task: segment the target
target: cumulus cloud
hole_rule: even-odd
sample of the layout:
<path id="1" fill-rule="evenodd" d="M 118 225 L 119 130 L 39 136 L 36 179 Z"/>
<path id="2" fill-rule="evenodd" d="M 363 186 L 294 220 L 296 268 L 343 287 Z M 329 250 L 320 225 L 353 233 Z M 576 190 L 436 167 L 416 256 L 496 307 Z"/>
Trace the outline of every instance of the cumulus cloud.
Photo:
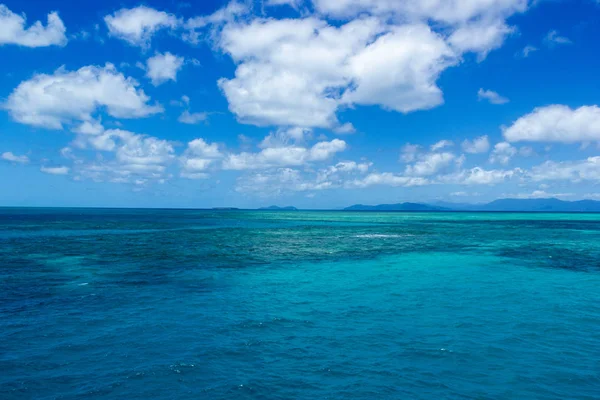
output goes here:
<path id="1" fill-rule="evenodd" d="M 520 118 L 510 126 L 503 131 L 505 139 L 510 142 L 526 141 L 533 142 L 549 142 L 570 143 L 590 141 L 600 141 L 600 106 L 584 106 L 574 109 L 564 105 L 551 105 L 544 107 L 536 108 L 533 112 Z"/>
<path id="2" fill-rule="evenodd" d="M 250 193 L 264 197 L 271 197 L 278 196 L 286 192 L 295 192 L 318 191 L 333 188 L 333 184 L 329 181 L 323 182 L 318 182 L 312 181 L 303 176 L 299 170 L 288 168 L 278 168 L 273 170 L 254 173 L 242 176 L 237 179 L 236 191 L 243 193 Z"/>
<path id="3" fill-rule="evenodd" d="M 5 152 L 0 155 L 1 159 L 9 162 L 21 164 L 28 164 L 30 160 L 29 159 L 26 155 L 17 156 L 11 152 Z"/>
<path id="4" fill-rule="evenodd" d="M 470 154 L 476 154 L 485 153 L 489 151 L 490 145 L 489 140 L 487 136 L 482 136 L 474 139 L 472 141 L 468 140 L 463 141 L 462 146 L 463 151 Z"/>
<path id="5" fill-rule="evenodd" d="M 508 142 L 500 142 L 495 145 L 489 159 L 491 163 L 498 163 L 503 165 L 507 165 L 510 161 L 519 151 Z"/>
<path id="6" fill-rule="evenodd" d="M 92 120 L 83 122 L 71 130 L 75 133 L 85 135 L 98 135 L 104 132 L 104 126 L 98 121 Z"/>
<path id="7" fill-rule="evenodd" d="M 36 74 L 29 80 L 22 82 L 10 95 L 5 106 L 14 120 L 21 123 L 53 129 L 62 129 L 64 124 L 70 124 L 79 121 L 86 121 L 91 122 L 96 114 L 104 110 L 110 115 L 117 118 L 137 118 L 144 117 L 163 111 L 161 106 L 148 104 L 150 100 L 143 90 L 138 89 L 138 84 L 133 78 L 127 78 L 110 63 L 103 67 L 93 66 L 87 66 L 75 71 L 68 71 L 62 68 L 50 75 L 46 74 Z"/>
<path id="8" fill-rule="evenodd" d="M 40 170 L 41 172 L 53 175 L 66 175 L 68 174 L 70 170 L 68 167 L 64 166 L 48 167 L 42 166 Z"/>
<path id="9" fill-rule="evenodd" d="M 259 145 L 260 148 L 281 147 L 286 147 L 292 145 L 301 145 L 312 134 L 312 130 L 310 129 L 298 127 L 292 128 L 281 128 L 271 133 L 264 138 Z"/>
<path id="10" fill-rule="evenodd" d="M 286 125 L 310 127 L 340 128 L 335 112 L 343 105 L 379 105 L 388 109 L 404 112 L 430 108 L 443 103 L 441 91 L 435 84 L 438 76 L 445 68 L 458 62 L 454 53 L 439 35 L 433 32 L 427 25 L 419 24 L 387 27 L 376 18 L 365 18 L 352 21 L 338 27 L 330 25 L 324 21 L 312 17 L 301 19 L 256 19 L 248 23 L 227 24 L 224 28 L 219 43 L 220 48 L 230 55 L 238 65 L 234 79 L 223 78 L 218 82 L 229 102 L 230 109 L 241 121 L 261 125 Z"/>
<path id="11" fill-rule="evenodd" d="M 206 121 L 208 118 L 208 113 L 204 112 L 194 113 L 190 113 L 189 110 L 184 110 L 180 116 L 179 115 L 178 121 L 185 124 L 198 124 L 198 123 Z"/>
<path id="12" fill-rule="evenodd" d="M 317 170 L 319 171 L 307 170 L 302 171 L 297 169 L 283 167 L 271 169 L 242 176 L 237 181 L 236 190 L 240 192 L 247 193 L 257 194 L 261 196 L 267 196 L 280 195 L 286 192 L 297 192 L 316 191 L 346 187 L 354 187 L 354 180 L 368 172 L 372 164 L 368 162 L 343 161 L 333 165 Z"/>
<path id="13" fill-rule="evenodd" d="M 500 95 L 496 92 L 491 90 L 485 90 L 481 87 L 478 92 L 478 98 L 481 102 L 481 100 L 485 100 L 492 104 L 498 105 L 505 104 L 509 102 L 509 99 L 506 98 Z"/>
<path id="14" fill-rule="evenodd" d="M 408 165 L 405 170 L 405 174 L 409 176 L 429 176 L 435 174 L 451 165 L 456 160 L 456 156 L 452 153 L 446 152 L 440 153 L 430 153 L 423 155 L 419 158 L 419 161 L 412 165 Z"/>
<path id="15" fill-rule="evenodd" d="M 178 19 L 173 15 L 144 6 L 140 6 L 129 9 L 124 8 L 111 15 L 106 16 L 104 19 L 111 36 L 116 37 L 125 41 L 132 45 L 142 47 L 148 47 L 153 36 L 157 31 L 167 28 L 176 28 L 179 24 Z"/>
<path id="16" fill-rule="evenodd" d="M 180 159 L 181 165 L 182 167 L 181 176 L 190 179 L 204 179 L 209 176 L 207 172 L 213 164 L 224 156 L 216 143 L 209 144 L 203 138 L 198 138 L 188 143 L 187 149 Z"/>
<path id="17" fill-rule="evenodd" d="M 177 74 L 184 64 L 184 58 L 176 56 L 168 52 L 163 54 L 159 53 L 147 60 L 146 69 L 146 76 L 151 79 L 153 85 L 157 86 L 170 80 L 175 81 L 177 80 Z"/>
<path id="18" fill-rule="evenodd" d="M 404 187 L 423 186 L 431 183 L 428 179 L 421 177 L 411 177 L 403 176 L 386 172 L 384 173 L 372 173 L 361 179 L 357 179 L 347 182 L 346 187 L 349 188 L 363 188 L 376 185 L 382 185 L 396 187 Z"/>
<path id="19" fill-rule="evenodd" d="M 141 185 L 151 181 L 163 181 L 167 176 L 166 171 L 167 167 L 175 158 L 173 146 L 170 142 L 153 137 L 119 129 L 111 129 L 97 135 L 83 135 L 74 143 L 79 147 L 90 148 L 112 156 L 110 157 L 100 156 L 92 163 L 79 159 L 74 170 L 77 179 L 89 179 L 99 182 L 128 183 Z"/>
<path id="20" fill-rule="evenodd" d="M 528 175 L 533 181 L 567 181 L 575 183 L 585 181 L 600 181 L 600 156 L 590 157 L 584 160 L 562 162 L 548 161 L 532 168 Z"/>
<path id="21" fill-rule="evenodd" d="M 330 141 L 319 142 L 309 148 L 294 145 L 290 146 L 272 147 L 265 148 L 257 153 L 251 153 L 245 152 L 237 154 L 229 154 L 223 162 L 223 168 L 230 170 L 264 169 L 271 167 L 299 166 L 314 161 L 324 161 L 330 158 L 336 153 L 344 151 L 347 147 L 346 142 L 338 139 Z"/>
<path id="22" fill-rule="evenodd" d="M 465 52 L 476 52 L 482 60 L 491 50 L 499 47 L 514 29 L 506 24 L 506 18 L 527 8 L 527 0 L 426 1 L 420 2 L 405 0 L 315 0 L 314 5 L 315 12 L 311 16 L 294 19 L 254 18 L 237 19 L 230 17 L 215 38 L 216 46 L 231 57 L 237 66 L 234 78 L 220 78 L 219 86 L 228 100 L 230 109 L 241 122 L 264 126 L 297 126 L 332 129 L 339 132 L 347 130 L 336 118 L 341 107 L 372 105 L 396 112 L 406 113 L 433 108 L 443 103 L 443 93 L 436 83 L 443 70 L 460 63 Z M 329 23 L 327 18 L 340 19 L 335 23 Z M 207 25 L 207 19 L 201 19 L 199 25 Z M 278 0 L 278 4 L 295 2 Z"/>
<path id="23" fill-rule="evenodd" d="M 461 53 L 470 52 L 478 53 L 478 61 L 483 61 L 491 51 L 501 47 L 506 37 L 515 32 L 515 28 L 508 26 L 504 20 L 500 19 L 493 21 L 482 20 L 466 24 L 460 27 L 451 34 L 448 40 L 452 47 L 456 49 Z"/>
<path id="24" fill-rule="evenodd" d="M 466 169 L 452 174 L 440 176 L 438 178 L 439 183 L 445 183 L 467 185 L 493 185 L 505 182 L 506 180 L 523 173 L 521 169 L 517 168 L 510 170 L 486 170 L 480 167 L 475 167 L 470 169 Z"/>
<path id="25" fill-rule="evenodd" d="M 67 42 L 65 25 L 56 12 L 48 13 L 46 27 L 38 20 L 30 26 L 26 28 L 26 20 L 24 15 L 19 15 L 12 12 L 9 8 L 0 3 L 0 46 L 6 44 L 11 44 L 29 47 L 43 47 L 55 45 L 64 46 Z"/>
<path id="26" fill-rule="evenodd" d="M 218 29 L 226 23 L 233 22 L 239 17 L 246 15 L 250 12 L 249 6 L 243 2 L 234 0 L 229 2 L 226 6 L 209 15 L 195 17 L 188 19 L 184 25 L 186 32 L 183 36 L 183 39 L 193 44 L 197 44 L 206 32 L 206 28 L 212 28 L 209 34 L 214 37 L 218 31 Z"/>
<path id="27" fill-rule="evenodd" d="M 337 187 L 342 185 L 342 181 L 348 178 L 349 175 L 361 175 L 367 173 L 373 164 L 369 162 L 358 163 L 354 161 L 343 161 L 333 165 L 319 170 L 317 176 L 316 181 L 320 183 L 325 182 L 330 182 Z"/>
<path id="28" fill-rule="evenodd" d="M 404 113 L 413 111 L 430 109 L 443 103 L 443 94 L 435 82 L 443 70 L 457 63 L 456 55 L 441 37 L 433 32 L 426 24 L 395 26 L 388 32 L 378 38 L 349 59 L 348 66 L 354 84 L 343 93 L 342 100 L 345 104 L 378 105 L 384 108 Z"/>
<path id="29" fill-rule="evenodd" d="M 517 12 L 522 12 L 526 10 L 529 0 L 474 0 L 470 1 L 456 0 L 436 0 L 424 1 L 402 0 L 314 0 L 315 7 L 321 12 L 340 18 L 350 18 L 366 12 L 381 16 L 394 16 L 398 19 L 405 20 L 432 20 L 450 25 L 458 25 L 475 20 L 493 20 L 511 15 Z"/>

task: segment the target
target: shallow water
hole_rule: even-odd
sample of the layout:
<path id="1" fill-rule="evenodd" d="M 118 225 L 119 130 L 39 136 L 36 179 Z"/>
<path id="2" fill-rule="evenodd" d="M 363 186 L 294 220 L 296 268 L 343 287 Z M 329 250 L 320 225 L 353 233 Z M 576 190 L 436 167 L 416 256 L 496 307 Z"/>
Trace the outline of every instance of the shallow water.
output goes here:
<path id="1" fill-rule="evenodd" d="M 600 214 L 391 213 L 198 211 L 162 210 L 0 209 L 0 399 L 384 399 L 495 399 L 499 398 L 591 399 L 600 398 Z"/>

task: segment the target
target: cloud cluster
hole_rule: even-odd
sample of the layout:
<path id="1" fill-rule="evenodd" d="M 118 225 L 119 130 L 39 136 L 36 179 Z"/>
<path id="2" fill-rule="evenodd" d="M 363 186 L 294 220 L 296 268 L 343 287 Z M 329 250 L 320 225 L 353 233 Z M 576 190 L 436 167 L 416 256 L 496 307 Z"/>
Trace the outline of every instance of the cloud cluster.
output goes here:
<path id="1" fill-rule="evenodd" d="M 504 130 L 503 134 L 507 141 L 512 142 L 526 141 L 533 142 L 547 142 L 570 143 L 592 141 L 600 141 L 600 106 L 584 106 L 574 109 L 564 105 L 551 105 L 544 107 L 537 108 L 532 112 L 520 118 Z"/>
<path id="2" fill-rule="evenodd" d="M 14 120 L 20 123 L 52 129 L 63 129 L 65 124 L 69 125 L 81 121 L 91 123 L 100 111 L 104 111 L 109 115 L 116 118 L 136 118 L 145 117 L 162 111 L 162 106 L 149 104 L 150 99 L 142 90 L 138 88 L 139 84 L 132 78 L 127 78 L 111 64 L 107 64 L 103 67 L 93 66 L 83 67 L 75 71 L 68 71 L 62 68 L 51 74 L 36 74 L 29 80 L 22 82 L 9 96 L 5 106 Z"/>
<path id="3" fill-rule="evenodd" d="M 140 6 L 130 9 L 122 9 L 111 15 L 106 16 L 104 19 L 110 35 L 123 40 L 134 46 L 145 47 L 149 46 L 153 35 L 160 30 L 168 28 L 174 29 L 178 26 L 179 22 L 177 18 L 172 14 L 157 10 L 144 6 Z"/>
<path id="4" fill-rule="evenodd" d="M 174 55 L 169 52 L 163 53 L 165 54 L 158 53 L 154 56 L 148 59 L 146 65 L 146 76 L 151 79 L 152 85 L 157 86 L 170 80 L 175 82 L 177 79 L 177 73 L 183 66 L 185 61 L 183 57 L 179 57 Z"/>
<path id="5" fill-rule="evenodd" d="M 63 46 L 67 43 L 66 33 L 66 29 L 64 24 L 57 12 L 48 13 L 46 27 L 39 21 L 37 21 L 27 28 L 25 16 L 16 14 L 3 4 L 0 4 L 0 46 L 6 44 L 11 44 L 29 47 L 45 47 L 54 45 Z"/>
<path id="6" fill-rule="evenodd" d="M 223 163 L 223 169 L 230 170 L 266 169 L 271 167 L 292 166 L 300 166 L 310 162 L 323 161 L 330 159 L 334 155 L 345 150 L 347 146 L 346 141 L 335 139 L 331 141 L 318 142 L 309 148 L 296 145 L 263 148 L 260 152 L 256 153 L 243 152 L 238 154 L 232 153 L 227 156 Z"/>
<path id="7" fill-rule="evenodd" d="M 1 154 L 0 155 L 0 159 L 13 163 L 20 164 L 28 164 L 30 161 L 28 156 L 24 155 L 18 156 L 11 152 L 5 152 Z"/>

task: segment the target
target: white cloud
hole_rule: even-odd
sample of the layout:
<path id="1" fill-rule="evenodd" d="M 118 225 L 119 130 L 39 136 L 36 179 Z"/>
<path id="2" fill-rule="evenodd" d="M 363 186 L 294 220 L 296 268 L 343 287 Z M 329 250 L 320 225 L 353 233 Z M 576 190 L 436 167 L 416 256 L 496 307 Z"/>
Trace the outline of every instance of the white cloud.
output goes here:
<path id="1" fill-rule="evenodd" d="M 418 155 L 421 150 L 421 146 L 419 145 L 415 145 L 408 143 L 402 147 L 400 157 L 400 161 L 407 163 L 414 162 L 417 158 Z"/>
<path id="2" fill-rule="evenodd" d="M 275 6 L 288 5 L 296 9 L 302 4 L 303 0 L 266 0 L 265 3 L 268 6 Z"/>
<path id="3" fill-rule="evenodd" d="M 376 185 L 382 185 L 396 187 L 404 187 L 423 186 L 431 183 L 428 179 L 420 177 L 409 177 L 397 175 L 390 173 L 372 173 L 365 177 L 366 178 L 352 180 L 346 183 L 346 188 L 363 188 Z"/>
<path id="4" fill-rule="evenodd" d="M 70 170 L 68 167 L 64 166 L 50 167 L 46 167 L 42 166 L 40 170 L 41 172 L 54 175 L 66 175 L 68 174 Z"/>
<path id="5" fill-rule="evenodd" d="M 219 43 L 220 47 L 231 56 L 238 65 L 234 79 L 220 79 L 219 84 L 229 102 L 230 110 L 243 122 L 261 125 L 270 125 L 336 128 L 341 129 L 335 113 L 341 105 L 379 105 L 388 109 L 405 112 L 431 108 L 443 102 L 441 91 L 435 84 L 437 77 L 445 68 L 459 61 L 441 37 L 422 24 L 387 27 L 375 18 L 359 19 L 336 27 L 314 18 L 291 20 L 256 19 L 247 24 L 229 24 L 225 26 Z"/>
<path id="6" fill-rule="evenodd" d="M 73 132 L 80 134 L 87 135 L 98 135 L 104 132 L 104 126 L 100 122 L 93 120 L 88 120 L 90 121 L 85 121 L 73 129 Z"/>
<path id="7" fill-rule="evenodd" d="M 499 19 L 494 21 L 480 20 L 460 27 L 449 36 L 448 40 L 451 45 L 461 53 L 470 52 L 478 53 L 478 61 L 483 61 L 490 51 L 500 48 L 506 37 L 515 32 L 515 28 L 508 26 L 503 20 Z"/>
<path id="8" fill-rule="evenodd" d="M 64 46 L 68 41 L 65 35 L 66 29 L 62 21 L 56 12 L 49 13 L 47 17 L 47 23 L 45 27 L 39 20 L 26 29 L 26 16 L 13 13 L 7 6 L 0 4 L 0 46 L 6 44 L 12 44 L 29 47 L 44 47 L 54 45 Z"/>
<path id="9" fill-rule="evenodd" d="M 112 154 L 113 158 L 107 158 L 100 154 L 95 162 L 90 163 L 80 160 L 76 164 L 75 173 L 77 179 L 91 179 L 98 182 L 129 183 L 139 185 L 155 181 L 162 181 L 167 177 L 166 172 L 167 167 L 175 158 L 173 146 L 170 142 L 153 137 L 118 129 L 110 129 L 98 135 L 89 135 L 81 136 L 76 144 L 80 147 L 90 147 L 96 150 Z"/>
<path id="10" fill-rule="evenodd" d="M 146 76 L 151 79 L 153 85 L 157 86 L 170 80 L 175 81 L 177 80 L 177 74 L 184 64 L 184 58 L 176 56 L 168 52 L 162 54 L 158 53 L 147 60 L 147 71 Z"/>
<path id="11" fill-rule="evenodd" d="M 314 182 L 306 179 L 299 170 L 288 168 L 277 168 L 276 170 L 255 173 L 238 178 L 236 187 L 236 191 L 243 193 L 250 193 L 264 197 L 271 197 L 278 196 L 286 192 L 298 192 L 315 191 L 329 189 L 333 187 L 332 182 Z"/>
<path id="12" fill-rule="evenodd" d="M 18 156 L 14 154 L 11 152 L 5 152 L 0 155 L 0 158 L 6 161 L 14 163 L 23 164 L 27 164 L 30 162 L 29 158 L 25 155 Z"/>
<path id="13" fill-rule="evenodd" d="M 337 17 L 350 18 L 366 12 L 376 15 L 385 16 L 393 15 L 402 20 L 432 20 L 448 24 L 462 24 L 474 20 L 494 20 L 501 17 L 506 17 L 517 12 L 522 12 L 526 10 L 529 0 L 431 0 L 425 1 L 403 0 L 313 0 L 318 11 Z"/>
<path id="14" fill-rule="evenodd" d="M 190 179 L 206 179 L 209 175 L 207 172 L 212 165 L 218 160 L 222 158 L 223 154 L 216 143 L 209 144 L 203 138 L 198 138 L 188 143 L 188 147 L 180 160 L 182 167 L 181 176 Z"/>
<path id="15" fill-rule="evenodd" d="M 556 30 L 550 30 L 544 39 L 545 44 L 550 47 L 558 45 L 561 45 L 572 44 L 572 42 L 569 38 L 562 36 L 560 36 Z"/>
<path id="16" fill-rule="evenodd" d="M 478 98 L 481 102 L 481 100 L 486 100 L 492 104 L 501 105 L 501 104 L 505 104 L 509 102 L 509 99 L 506 98 L 491 90 L 485 90 L 481 87 L 478 92 Z"/>
<path id="17" fill-rule="evenodd" d="M 524 47 L 522 51 L 522 56 L 525 58 L 529 57 L 530 54 L 534 52 L 540 50 L 536 47 L 531 45 L 528 45 Z"/>
<path id="18" fill-rule="evenodd" d="M 175 29 L 180 23 L 174 15 L 144 6 L 140 6 L 130 9 L 123 8 L 112 15 L 108 15 L 104 19 L 109 31 L 110 35 L 123 40 L 134 46 L 146 47 L 149 46 L 152 36 L 161 29 L 168 28 Z"/>
<path id="19" fill-rule="evenodd" d="M 563 162 L 548 161 L 538 166 L 532 168 L 528 175 L 533 181 L 549 181 L 562 180 L 574 183 L 585 181 L 600 181 L 600 156 L 590 157 L 584 160 Z"/>
<path id="20" fill-rule="evenodd" d="M 271 167 L 300 166 L 312 161 L 324 161 L 330 158 L 335 154 L 345 150 L 347 146 L 345 141 L 337 139 L 327 142 L 320 142 L 308 148 L 295 145 L 291 146 L 265 148 L 261 151 L 257 153 L 249 153 L 245 152 L 237 154 L 229 154 L 224 161 L 223 166 L 224 169 L 233 170 L 262 169 Z"/>
<path id="21" fill-rule="evenodd" d="M 430 176 L 448 167 L 456 160 L 456 156 L 454 154 L 447 152 L 441 153 L 432 153 L 426 154 L 420 157 L 418 162 L 413 165 L 408 165 L 405 170 L 405 174 L 409 176 Z"/>
<path id="22" fill-rule="evenodd" d="M 365 43 L 378 27 L 377 21 L 369 20 L 338 28 L 329 26 L 326 22 L 311 18 L 293 20 L 270 20 L 257 19 L 248 24 L 229 24 L 225 26 L 218 45 L 239 64 L 234 79 L 220 79 L 219 84 L 229 101 L 230 109 L 242 121 L 262 125 L 285 125 L 309 127 L 335 127 L 338 123 L 335 115 L 339 100 L 334 93 L 330 93 L 330 88 L 345 86 L 349 81 L 340 69 L 350 54 Z"/>
<path id="23" fill-rule="evenodd" d="M 317 0 L 313 3 L 317 12 L 308 17 L 293 19 L 254 18 L 238 19 L 231 17 L 214 38 L 216 45 L 233 59 L 237 66 L 234 78 L 221 78 L 218 83 L 229 103 L 229 108 L 241 122 L 264 126 L 297 126 L 332 129 L 343 133 L 347 128 L 336 119 L 339 108 L 373 104 L 388 110 L 406 113 L 433 108 L 443 103 L 443 93 L 436 83 L 443 70 L 460 63 L 465 52 L 477 52 L 482 60 L 489 51 L 499 47 L 513 29 L 504 22 L 513 13 L 526 11 L 528 0 L 434 0 L 423 2 L 403 0 Z M 328 23 L 323 16 L 339 18 L 340 22 Z M 277 0 L 277 3 L 291 4 L 291 0 Z M 203 17 L 198 25 L 205 26 L 208 22 Z"/>
<path id="24" fill-rule="evenodd" d="M 121 164 L 128 165 L 138 165 L 142 166 L 163 165 L 173 159 L 174 150 L 171 144 L 167 141 L 141 135 L 133 134 L 127 131 L 115 130 L 123 142 L 116 150 L 116 158 Z"/>
<path id="25" fill-rule="evenodd" d="M 356 132 L 356 130 L 352 123 L 345 123 L 341 125 L 335 128 L 334 127 L 334 132 L 341 135 L 347 134 L 351 134 Z"/>
<path id="26" fill-rule="evenodd" d="M 490 145 L 489 140 L 487 136 L 476 137 L 473 141 L 467 140 L 463 141 L 462 146 L 463 151 L 470 154 L 476 154 L 485 153 L 489 151 Z"/>
<path id="27" fill-rule="evenodd" d="M 390 31 L 379 37 L 350 58 L 348 62 L 348 69 L 352 77 L 353 85 L 344 92 L 342 99 L 345 104 L 378 105 L 384 108 L 404 113 L 432 108 L 443 103 L 443 94 L 435 82 L 442 71 L 458 62 L 455 54 L 440 36 L 433 32 L 428 26 L 420 24 L 391 27 Z"/>
<path id="28" fill-rule="evenodd" d="M 295 127 L 285 129 L 281 128 L 271 133 L 263 139 L 259 145 L 260 148 L 281 147 L 286 147 L 292 145 L 300 145 L 312 134 L 312 130 L 305 128 Z"/>
<path id="29" fill-rule="evenodd" d="M 537 142 L 549 142 L 570 143 L 590 141 L 600 141 L 600 106 L 585 106 L 575 109 L 562 105 L 552 105 L 550 106 L 537 108 L 531 113 L 520 118 L 503 132 L 507 141 L 512 142 L 524 141 Z"/>
<path id="30" fill-rule="evenodd" d="M 303 173 L 299 170 L 290 168 L 277 168 L 250 174 L 240 177 L 237 182 L 236 190 L 240 192 L 257 194 L 261 196 L 267 196 L 280 195 L 286 192 L 296 192 L 317 191 L 336 188 L 347 187 L 354 187 L 352 182 L 357 177 L 367 173 L 372 164 L 367 162 L 359 163 L 352 161 L 343 161 L 325 168 L 320 168 L 314 176 L 312 169 Z"/>
<path id="31" fill-rule="evenodd" d="M 444 183 L 468 185 L 493 185 L 505 182 L 506 180 L 523 173 L 521 169 L 517 168 L 512 170 L 486 170 L 480 167 L 475 167 L 470 169 L 465 170 L 452 174 L 439 176 L 438 179 L 440 183 Z"/>
<path id="32" fill-rule="evenodd" d="M 198 124 L 198 123 L 206 121 L 208 118 L 208 113 L 204 112 L 198 113 L 190 113 L 189 110 L 186 110 L 179 116 L 178 121 L 185 124 Z"/>
<path id="33" fill-rule="evenodd" d="M 229 2 L 226 6 L 209 15 L 194 17 L 187 20 L 184 26 L 187 32 L 183 35 L 183 39 L 193 44 L 197 44 L 199 42 L 207 27 L 211 27 L 213 30 L 212 35 L 214 36 L 217 29 L 226 23 L 234 22 L 236 19 L 249 13 L 250 9 L 247 4 L 235 0 Z"/>
<path id="34" fill-rule="evenodd" d="M 556 198 L 560 198 L 571 197 L 575 195 L 572 193 L 549 193 L 543 190 L 536 190 L 530 193 L 522 193 L 502 196 L 506 198 L 530 199 L 539 199 Z"/>
<path id="35" fill-rule="evenodd" d="M 318 171 L 316 181 L 320 183 L 325 182 L 330 182 L 337 187 L 341 185 L 348 175 L 359 175 L 367 173 L 372 165 L 372 163 L 367 162 L 359 163 L 352 161 L 343 161 Z"/>
<path id="36" fill-rule="evenodd" d="M 149 97 L 138 87 L 138 83 L 131 78 L 127 78 L 116 70 L 112 64 L 108 64 L 104 67 L 87 66 L 75 71 L 66 71 L 63 67 L 51 75 L 45 74 L 34 75 L 31 79 L 23 82 L 11 93 L 6 103 L 5 107 L 16 121 L 21 123 L 53 129 L 62 129 L 64 124 L 69 124 L 79 121 L 92 121 L 95 114 L 104 109 L 110 115 L 117 118 L 137 118 L 144 117 L 163 111 L 159 105 L 149 105 Z"/>
<path id="37" fill-rule="evenodd" d="M 510 144 L 511 143 L 505 142 L 500 142 L 495 145 L 489 159 L 491 163 L 498 163 L 503 165 L 507 165 L 510 161 L 519 151 Z"/>
<path id="38" fill-rule="evenodd" d="M 454 142 L 449 140 L 442 140 L 438 142 L 431 146 L 431 151 L 437 151 L 447 147 L 451 147 L 454 146 Z"/>

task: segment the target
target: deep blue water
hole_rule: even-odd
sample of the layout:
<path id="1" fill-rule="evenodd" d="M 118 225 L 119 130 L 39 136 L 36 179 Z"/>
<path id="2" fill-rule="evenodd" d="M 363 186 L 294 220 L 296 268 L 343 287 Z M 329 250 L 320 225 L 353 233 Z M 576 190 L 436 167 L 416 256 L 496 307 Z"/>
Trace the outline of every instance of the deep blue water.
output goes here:
<path id="1" fill-rule="evenodd" d="M 582 214 L 265 212 L 158 210 L 0 209 L 0 399 L 596 399 L 600 398 L 600 215 Z"/>

